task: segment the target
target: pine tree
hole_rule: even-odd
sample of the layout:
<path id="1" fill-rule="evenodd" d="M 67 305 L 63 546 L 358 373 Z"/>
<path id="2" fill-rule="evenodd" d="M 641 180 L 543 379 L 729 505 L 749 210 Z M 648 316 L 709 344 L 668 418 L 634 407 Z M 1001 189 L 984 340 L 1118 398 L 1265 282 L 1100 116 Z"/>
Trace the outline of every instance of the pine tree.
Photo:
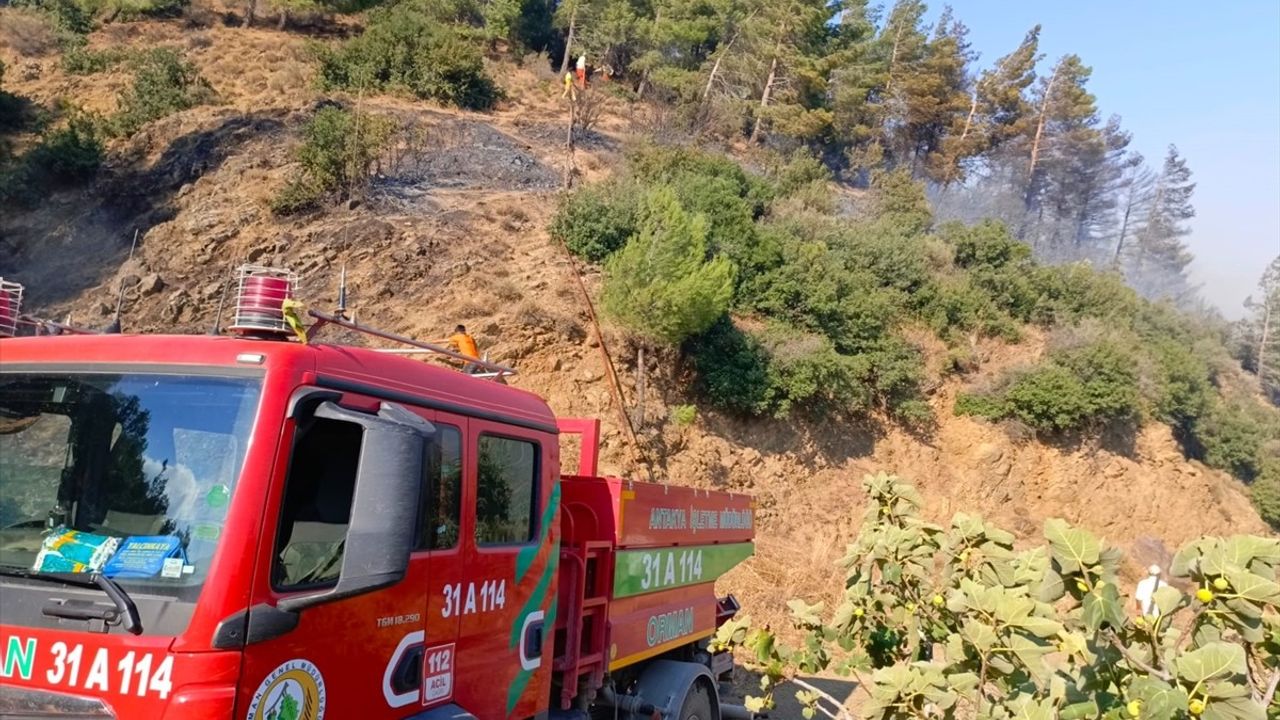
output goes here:
<path id="1" fill-rule="evenodd" d="M 1069 161 L 1071 151 L 1068 144 L 1078 147 L 1098 140 L 1095 127 L 1098 121 L 1095 97 L 1084 88 L 1092 71 L 1075 55 L 1067 55 L 1060 59 L 1049 76 L 1041 80 L 1035 95 L 1036 118 L 1032 127 L 1027 162 L 1024 203 L 1030 211 L 1040 205 L 1056 158 L 1058 165 Z"/>
<path id="2" fill-rule="evenodd" d="M 916 98 L 913 94 L 927 96 L 929 79 L 921 69 L 930 45 L 922 19 L 926 8 L 922 0 L 897 0 L 877 40 L 877 49 L 883 60 L 885 71 L 883 87 L 880 91 L 879 117 L 888 167 L 895 167 L 912 161 L 915 157 L 911 118 L 914 101 L 925 102 L 922 98 Z"/>
<path id="3" fill-rule="evenodd" d="M 967 174 L 966 161 L 996 151 L 1009 139 L 1024 135 L 1032 114 L 1025 93 L 1035 80 L 1035 66 L 1039 59 L 1038 44 L 1040 29 L 1038 25 L 1029 31 L 1015 51 L 999 59 L 993 67 L 985 71 L 972 86 L 967 110 L 959 131 L 944 138 L 941 151 L 935 162 L 933 176 L 944 188 L 952 183 L 963 181 Z"/>
<path id="4" fill-rule="evenodd" d="M 735 284 L 735 267 L 729 260 L 722 258 L 707 259 L 708 220 L 704 215 L 689 213 L 682 207 L 673 190 L 664 187 L 649 194 L 642 209 L 639 230 L 607 263 L 602 299 L 605 311 L 636 333 L 640 340 L 637 346 L 637 422 L 642 423 L 645 400 L 646 349 L 657 345 L 676 346 L 688 338 L 707 329 L 727 312 Z"/>
<path id="5" fill-rule="evenodd" d="M 638 27 L 638 54 L 630 66 L 630 70 L 640 75 L 637 96 L 644 99 L 652 88 L 659 93 L 658 102 L 695 102 L 701 92 L 700 69 L 709 52 L 716 47 L 723 21 L 719 13 L 727 9 L 731 15 L 741 2 L 721 2 L 718 6 L 681 0 L 655 0 L 651 7 L 652 15 L 641 15 Z"/>
<path id="6" fill-rule="evenodd" d="M 1280 405 L 1280 255 L 1267 266 L 1258 285 L 1259 294 L 1246 299 L 1245 306 L 1249 314 L 1240 324 L 1239 330 L 1242 337 L 1242 357 L 1245 367 L 1256 374 L 1264 391 L 1276 405 Z"/>
<path id="7" fill-rule="evenodd" d="M 753 108 L 750 142 L 759 142 L 763 137 L 767 124 L 782 124 L 785 131 L 794 136 L 816 135 L 830 124 L 830 113 L 816 108 L 811 99 L 823 95 L 817 53 L 826 37 L 825 23 L 829 16 L 824 0 L 754 0 L 750 14 L 743 27 L 744 53 L 739 56 L 739 75 L 748 85 Z"/>
<path id="8" fill-rule="evenodd" d="M 663 187 L 646 197 L 638 233 L 607 264 L 603 300 L 604 309 L 650 344 L 677 345 L 688 337 L 706 329 L 727 311 L 733 288 L 734 269 L 730 261 L 720 258 L 707 260 L 707 220 L 705 216 L 686 212 L 672 190 Z"/>
<path id="9" fill-rule="evenodd" d="M 876 103 L 880 97 L 887 74 L 887 62 L 877 51 L 876 14 L 867 8 L 867 0 L 850 0 L 843 4 L 839 22 L 824 55 L 823 67 L 828 81 L 828 105 L 832 113 L 833 135 L 851 157 L 851 165 L 860 170 L 879 165 L 879 109 Z"/>
<path id="10" fill-rule="evenodd" d="M 1162 170 L 1155 184 L 1142 230 L 1135 238 L 1125 271 L 1130 284 L 1148 298 L 1170 298 L 1176 301 L 1187 301 L 1192 290 L 1187 274 L 1187 267 L 1193 259 L 1182 240 L 1189 232 L 1187 222 L 1196 215 L 1191 200 L 1196 185 L 1191 180 L 1191 171 L 1174 146 L 1170 144 Z"/>
<path id="11" fill-rule="evenodd" d="M 924 58 L 912 71 L 904 74 L 901 84 L 907 110 L 906 137 L 910 166 L 913 170 L 922 166 L 927 176 L 936 180 L 945 177 L 947 168 L 961 161 L 964 157 L 952 157 L 944 145 L 947 139 L 961 133 L 970 103 L 970 87 L 972 83 L 968 67 L 974 58 L 967 39 L 968 28 L 951 15 L 951 9 L 947 6 L 926 49 Z"/>
<path id="12" fill-rule="evenodd" d="M 1107 251 L 1103 247 L 1117 223 L 1116 211 L 1121 199 L 1121 191 L 1125 176 L 1136 157 L 1127 150 L 1132 135 L 1121 128 L 1119 118 L 1114 115 L 1100 131 L 1085 125 L 1065 134 L 1053 147 L 1050 160 L 1046 160 L 1046 193 L 1052 214 L 1052 227 L 1045 250 L 1057 259 L 1106 261 Z"/>
<path id="13" fill-rule="evenodd" d="M 1110 266 L 1115 270 L 1120 270 L 1131 239 L 1143 232 L 1143 226 L 1155 181 L 1155 175 L 1145 164 L 1141 154 L 1133 153 L 1129 165 L 1121 181 L 1119 192 L 1118 226 Z"/>

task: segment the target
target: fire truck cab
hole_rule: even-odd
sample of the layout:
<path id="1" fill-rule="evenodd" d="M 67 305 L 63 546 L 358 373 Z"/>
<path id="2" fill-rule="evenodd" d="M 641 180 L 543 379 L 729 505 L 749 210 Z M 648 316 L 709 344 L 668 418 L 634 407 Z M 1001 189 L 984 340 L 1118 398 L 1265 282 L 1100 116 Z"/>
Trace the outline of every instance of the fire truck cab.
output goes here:
<path id="1" fill-rule="evenodd" d="M 596 421 L 558 421 L 541 398 L 503 384 L 377 350 L 264 337 L 76 335 L 0 339 L 0 718 L 119 718 L 127 720 L 362 720 L 635 717 L 710 720 L 751 716 L 719 698 L 716 681 L 732 667 L 729 657 L 708 652 L 705 640 L 737 609 L 733 599 L 716 597 L 713 580 L 751 553 L 752 523 L 750 498 L 594 476 Z M 577 475 L 560 477 L 560 437 L 583 435 Z"/>

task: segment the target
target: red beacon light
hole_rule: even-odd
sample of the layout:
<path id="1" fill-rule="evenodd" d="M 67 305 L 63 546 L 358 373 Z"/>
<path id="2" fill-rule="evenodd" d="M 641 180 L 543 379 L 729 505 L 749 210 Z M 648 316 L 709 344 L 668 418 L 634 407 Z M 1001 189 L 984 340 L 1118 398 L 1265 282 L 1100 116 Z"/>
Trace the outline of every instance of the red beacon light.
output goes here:
<path id="1" fill-rule="evenodd" d="M 17 330 L 17 324 L 21 308 L 24 286 L 16 282 L 7 281 L 0 277 L 0 337 L 15 337 Z"/>
<path id="2" fill-rule="evenodd" d="M 298 283 L 298 275 L 291 270 L 249 265 L 243 265 L 236 271 L 238 287 L 234 320 L 229 330 L 247 336 L 289 336 L 293 334 L 284 317 L 284 300 L 293 298 L 293 293 Z"/>

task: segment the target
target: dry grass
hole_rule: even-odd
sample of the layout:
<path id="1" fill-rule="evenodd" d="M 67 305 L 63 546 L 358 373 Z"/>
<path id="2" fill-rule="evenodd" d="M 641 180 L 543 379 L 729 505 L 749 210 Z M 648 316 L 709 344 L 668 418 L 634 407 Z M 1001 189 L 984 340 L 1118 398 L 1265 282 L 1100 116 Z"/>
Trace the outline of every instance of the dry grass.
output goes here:
<path id="1" fill-rule="evenodd" d="M 47 15 L 40 12 L 24 8 L 2 8 L 0 12 L 0 49 L 6 49 L 22 57 L 42 57 L 57 53 L 59 46 L 55 30 Z"/>
<path id="2" fill-rule="evenodd" d="M 511 282 L 507 281 L 500 281 L 492 284 L 489 289 L 490 293 L 495 297 L 505 302 L 514 302 L 523 298 L 523 292 Z"/>

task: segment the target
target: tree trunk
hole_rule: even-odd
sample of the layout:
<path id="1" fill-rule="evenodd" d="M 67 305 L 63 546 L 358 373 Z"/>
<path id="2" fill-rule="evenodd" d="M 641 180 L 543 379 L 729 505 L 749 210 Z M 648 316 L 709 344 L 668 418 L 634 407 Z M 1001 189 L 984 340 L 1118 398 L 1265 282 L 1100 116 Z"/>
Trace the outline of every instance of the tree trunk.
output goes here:
<path id="1" fill-rule="evenodd" d="M 288 9 L 282 7 L 280 11 L 280 16 L 278 21 L 277 30 L 283 31 L 287 28 L 289 21 L 289 14 Z"/>
<path id="2" fill-rule="evenodd" d="M 256 15 L 258 3 L 259 0 L 247 0 L 245 8 L 245 15 L 243 23 L 244 27 L 251 27 Z"/>
<path id="3" fill-rule="evenodd" d="M 769 72 L 763 90 L 759 107 L 761 111 L 757 116 L 749 141 L 753 144 L 759 141 L 762 127 L 763 113 L 768 106 L 771 97 L 773 86 L 777 78 L 778 58 L 782 43 L 779 38 L 771 63 Z"/>
<path id="4" fill-rule="evenodd" d="M 1130 192 L 1126 204 L 1112 265 L 1113 269 L 1120 270 L 1122 254 L 1129 224 L 1134 204 L 1134 189 L 1130 187 Z"/>
<path id="5" fill-rule="evenodd" d="M 1033 176 L 1037 166 L 1049 107 L 1054 87 L 1060 68 L 1060 64 L 1055 66 L 1053 74 L 1047 86 L 1038 120 L 1031 151 L 1028 175 L 1029 179 Z"/>
<path id="6" fill-rule="evenodd" d="M 572 54 L 573 43 L 575 35 L 576 23 L 576 15 L 579 3 L 575 0 L 573 8 L 571 12 L 564 53 L 560 70 L 561 75 L 567 72 Z"/>
<path id="7" fill-rule="evenodd" d="M 887 96 L 892 84 L 894 72 L 896 67 L 896 60 L 898 53 L 902 28 L 900 24 L 896 33 L 891 55 L 885 86 L 885 93 Z"/>
<path id="8" fill-rule="evenodd" d="M 574 133 L 574 126 L 576 122 L 576 113 L 577 105 L 575 91 L 571 92 L 568 99 L 569 107 L 569 118 L 566 139 L 566 158 L 565 171 L 563 185 L 565 189 L 569 189 L 572 185 L 573 174 L 574 170 L 574 154 L 575 150 Z"/>
<path id="9" fill-rule="evenodd" d="M 645 362 L 645 349 L 643 343 L 637 346 L 637 404 L 635 414 L 635 425 L 642 428 L 645 421 L 646 383 L 647 370 Z"/>
<path id="10" fill-rule="evenodd" d="M 1257 354 L 1257 375 L 1262 383 L 1265 385 L 1267 373 L 1266 358 L 1266 349 L 1268 345 L 1271 327 L 1271 319 L 1274 302 L 1272 297 L 1264 297 L 1263 302 L 1263 322 Z"/>
<path id="11" fill-rule="evenodd" d="M 741 25 L 734 32 L 728 41 L 721 50 L 712 68 L 707 82 L 704 88 L 701 98 L 704 103 L 708 99 L 721 66 L 722 61 L 729 52 L 738 37 L 741 33 Z M 742 24 L 746 24 L 756 14 L 753 12 L 743 19 Z"/>

